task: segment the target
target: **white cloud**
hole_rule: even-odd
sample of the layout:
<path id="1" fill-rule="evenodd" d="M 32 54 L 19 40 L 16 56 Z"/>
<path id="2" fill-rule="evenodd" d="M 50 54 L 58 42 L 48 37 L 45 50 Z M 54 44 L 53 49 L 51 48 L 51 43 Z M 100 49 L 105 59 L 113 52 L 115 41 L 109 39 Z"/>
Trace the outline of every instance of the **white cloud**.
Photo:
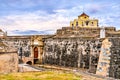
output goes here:
<path id="1" fill-rule="evenodd" d="M 40 11 L 28 12 L 20 13 L 16 15 L 10 15 L 2 17 L 1 16 L 0 22 L 1 28 L 8 32 L 10 35 L 14 34 L 16 34 L 11 31 L 18 30 L 24 31 L 28 30 L 32 30 L 41 31 L 48 30 L 52 30 L 56 31 L 56 29 L 60 29 L 62 27 L 69 26 L 69 22 L 72 20 L 74 20 L 79 15 L 83 12 L 83 6 L 81 5 L 79 6 L 77 6 L 70 9 L 60 9 L 54 10 L 55 13 L 54 14 L 50 14 L 44 11 L 38 10 Z M 112 24 L 115 20 L 115 18 L 111 18 L 110 16 L 112 15 L 114 17 L 118 16 L 119 11 L 115 16 L 114 13 L 115 12 L 108 13 L 104 13 L 104 10 L 102 10 L 103 6 L 98 4 L 93 5 L 95 4 L 87 4 L 85 5 L 84 5 L 87 9 L 84 11 L 87 12 L 91 15 L 90 16 L 98 18 L 100 22 L 100 26 L 108 25 L 109 22 L 110 24 L 109 25 L 114 26 L 114 24 Z M 91 11 L 94 10 L 99 13 L 91 14 L 90 11 Z M 109 7 L 111 5 L 107 6 L 102 5 L 105 7 Z M 118 6 L 114 6 L 113 8 L 120 7 Z M 118 20 L 120 20 L 119 18 Z M 89 11 L 86 11 L 87 10 Z"/>
<path id="2" fill-rule="evenodd" d="M 11 36 L 11 34 L 16 34 L 12 32 L 15 30 L 19 30 L 23 31 L 30 30 L 42 31 L 47 30 L 52 30 L 56 31 L 56 30 L 61 28 L 62 27 L 69 26 L 69 24 L 70 20 L 74 20 L 72 19 L 77 18 L 77 15 L 75 15 L 80 13 L 80 11 L 73 12 L 76 10 L 82 8 L 80 7 L 74 7 L 71 9 L 64 9 L 54 10 L 55 13 L 53 14 L 48 14 L 47 12 L 39 10 L 40 11 L 31 12 L 27 12 L 19 14 L 14 15 L 10 15 L 2 17 L 0 20 L 0 22 L 1 28 L 8 32 Z"/>
<path id="3" fill-rule="evenodd" d="M 11 15 L 2 17 L 0 21 L 1 28 L 5 30 L 6 31 L 8 31 L 8 33 L 12 33 L 12 31 L 17 30 L 25 31 L 28 30 L 34 30 L 38 31 L 49 30 L 55 30 L 61 28 L 62 26 L 66 26 L 70 24 L 68 24 L 69 21 L 66 17 L 60 14 L 50 14 L 52 15 L 45 13 L 47 12 L 40 11 L 36 11 L 38 12 L 24 14 L 18 15 Z"/>

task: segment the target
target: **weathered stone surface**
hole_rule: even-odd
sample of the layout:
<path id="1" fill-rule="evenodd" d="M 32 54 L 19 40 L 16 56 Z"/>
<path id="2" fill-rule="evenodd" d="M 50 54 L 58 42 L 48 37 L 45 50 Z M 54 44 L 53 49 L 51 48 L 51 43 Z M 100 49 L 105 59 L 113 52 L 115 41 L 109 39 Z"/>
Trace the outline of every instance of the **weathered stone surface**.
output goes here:
<path id="1" fill-rule="evenodd" d="M 64 38 L 58 39 L 60 38 L 57 38 L 53 39 L 46 39 L 45 41 L 44 48 L 43 63 L 45 64 L 58 65 L 62 66 L 73 67 L 84 68 L 89 69 L 90 72 L 94 72 L 95 73 L 97 65 L 99 53 L 100 53 L 101 43 L 99 40 L 90 39 L 76 38 Z"/>
<path id="2" fill-rule="evenodd" d="M 6 39 L 2 39 L 2 42 L 9 47 L 16 49 L 19 56 L 22 56 L 20 55 L 27 57 L 28 57 L 32 54 L 30 54 L 31 52 L 29 51 L 31 51 L 30 47 L 31 43 L 30 45 L 30 40 L 31 40 L 29 36 L 7 36 L 7 38 Z"/>
<path id="3" fill-rule="evenodd" d="M 100 55 L 97 69 L 97 73 L 96 74 L 104 76 L 107 76 L 115 78 L 120 79 L 120 38 L 105 38 L 107 39 L 103 40 L 102 44 L 101 51 Z"/>
<path id="4" fill-rule="evenodd" d="M 18 70 L 18 56 L 17 52 L 0 52 L 0 73 L 4 73 L 17 72 Z"/>
<path id="5" fill-rule="evenodd" d="M 89 72 L 96 73 L 96 74 L 104 76 L 116 78 L 120 79 L 120 47 L 119 49 L 120 43 L 120 38 L 113 38 L 97 39 L 93 39 L 75 38 L 50 38 L 45 40 L 44 48 L 43 63 L 46 64 L 56 65 L 69 67 L 73 67 L 84 68 L 89 69 Z M 98 62 L 99 59 L 99 64 Z M 95 72 L 97 71 L 97 73 Z M 97 70 L 96 69 L 97 67 Z"/>
<path id="6" fill-rule="evenodd" d="M 105 76 L 105 77 L 109 75 L 109 73 L 108 73 L 110 65 L 109 66 L 110 62 L 110 57 L 111 53 L 110 52 L 110 48 L 112 44 L 109 40 L 110 39 L 104 39 L 102 43 L 101 52 L 100 53 L 98 65 L 97 69 L 96 74 L 100 75 Z"/>
<path id="7" fill-rule="evenodd" d="M 120 79 L 120 38 L 110 38 L 109 41 L 112 42 L 112 45 L 110 49 L 111 54 L 110 58 L 111 56 L 110 62 L 110 66 L 109 70 L 110 68 L 109 72 L 109 76 L 112 77 Z"/>

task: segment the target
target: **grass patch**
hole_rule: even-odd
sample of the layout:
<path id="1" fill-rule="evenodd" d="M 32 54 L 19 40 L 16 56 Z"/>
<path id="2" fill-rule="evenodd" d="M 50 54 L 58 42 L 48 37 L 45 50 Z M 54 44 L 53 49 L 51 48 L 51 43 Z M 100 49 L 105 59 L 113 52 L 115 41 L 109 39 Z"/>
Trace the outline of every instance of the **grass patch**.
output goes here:
<path id="1" fill-rule="evenodd" d="M 0 74 L 0 80 L 81 80 L 82 77 L 80 76 L 76 76 L 75 74 L 66 72 L 64 71 L 65 72 L 61 71 L 44 71 L 42 72 L 31 72 L 17 73 L 4 74 Z"/>

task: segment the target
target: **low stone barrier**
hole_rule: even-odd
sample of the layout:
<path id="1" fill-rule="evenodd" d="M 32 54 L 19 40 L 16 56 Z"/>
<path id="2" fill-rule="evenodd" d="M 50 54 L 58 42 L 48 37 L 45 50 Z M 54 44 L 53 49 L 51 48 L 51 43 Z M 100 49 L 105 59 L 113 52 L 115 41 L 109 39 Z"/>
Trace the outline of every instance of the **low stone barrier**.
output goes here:
<path id="1" fill-rule="evenodd" d="M 18 72 L 18 56 L 17 52 L 0 52 L 0 73 L 5 73 Z"/>

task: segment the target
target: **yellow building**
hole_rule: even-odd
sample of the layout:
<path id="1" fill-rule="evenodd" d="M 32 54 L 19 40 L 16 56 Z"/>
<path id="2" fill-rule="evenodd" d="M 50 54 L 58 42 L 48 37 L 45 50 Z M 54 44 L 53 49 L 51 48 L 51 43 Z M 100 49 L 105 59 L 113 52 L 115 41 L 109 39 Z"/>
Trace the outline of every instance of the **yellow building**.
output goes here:
<path id="1" fill-rule="evenodd" d="M 92 28 L 90 27 L 94 28 L 98 27 L 98 19 L 90 19 L 88 15 L 83 12 L 82 14 L 78 16 L 78 19 L 73 19 L 75 20 L 70 22 L 70 27 L 88 27 Z"/>

